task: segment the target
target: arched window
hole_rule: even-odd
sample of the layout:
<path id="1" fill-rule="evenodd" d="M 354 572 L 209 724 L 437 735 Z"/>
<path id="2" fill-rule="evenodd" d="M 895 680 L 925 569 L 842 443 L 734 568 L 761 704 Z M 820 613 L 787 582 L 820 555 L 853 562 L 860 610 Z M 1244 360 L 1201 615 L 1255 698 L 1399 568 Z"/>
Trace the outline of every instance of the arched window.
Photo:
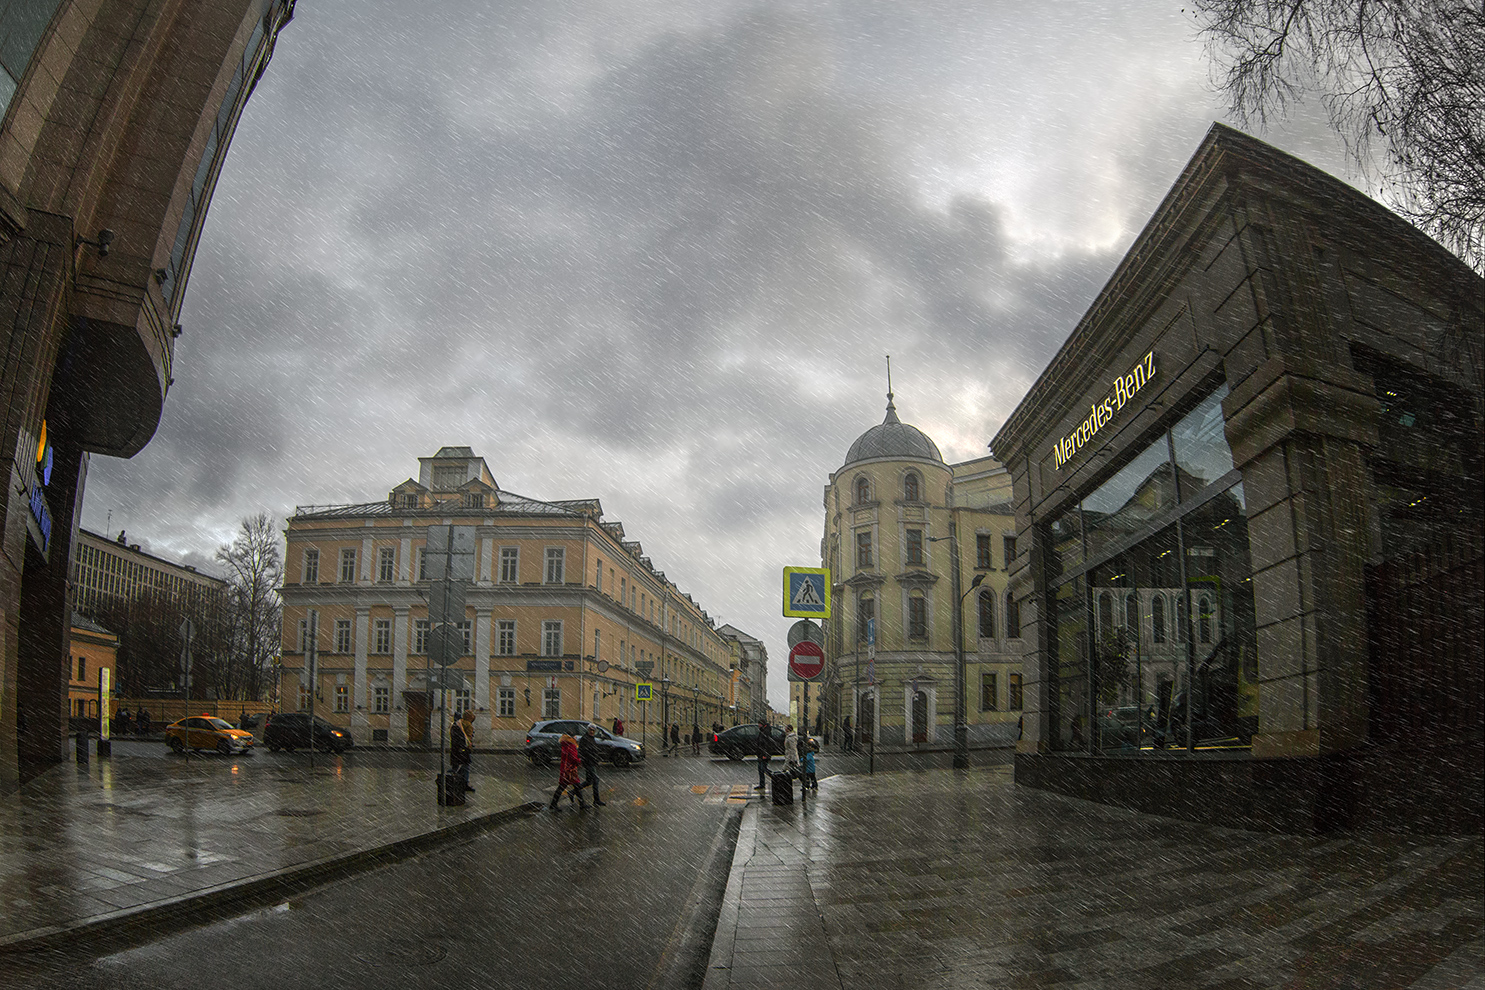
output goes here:
<path id="1" fill-rule="evenodd" d="M 1005 634 L 1008 639 L 1020 638 L 1019 606 L 1011 592 L 1007 590 L 1005 606 L 1005 623 L 1006 627 Z"/>
<path id="2" fill-rule="evenodd" d="M 858 478 L 855 483 L 855 504 L 864 504 L 870 501 L 870 487 L 869 480 L 864 476 Z"/>
<path id="3" fill-rule="evenodd" d="M 1125 604 L 1125 626 L 1131 635 L 1138 637 L 1140 633 L 1140 620 L 1138 600 L 1135 594 L 1132 592 L 1126 595 Z"/>
<path id="4" fill-rule="evenodd" d="M 1213 616 L 1211 600 L 1204 595 L 1199 601 L 1198 621 L 1200 642 L 1206 644 L 1212 642 L 1212 620 Z"/>
<path id="5" fill-rule="evenodd" d="M 921 501 L 920 480 L 916 472 L 910 472 L 905 475 L 903 483 L 903 488 L 904 500 L 912 502 Z"/>
<path id="6" fill-rule="evenodd" d="M 1151 605 L 1152 633 L 1152 641 L 1157 644 L 1162 644 L 1166 642 L 1165 613 L 1165 600 L 1163 595 L 1156 593 L 1153 598 Z"/>
<path id="7" fill-rule="evenodd" d="M 993 639 L 995 635 L 994 596 L 991 590 L 985 589 L 980 592 L 978 600 L 979 604 L 978 614 L 979 620 L 979 637 Z"/>
<path id="8" fill-rule="evenodd" d="M 1100 636 L 1109 635 L 1113 630 L 1112 598 L 1107 591 L 1099 595 L 1099 628 L 1098 632 Z"/>

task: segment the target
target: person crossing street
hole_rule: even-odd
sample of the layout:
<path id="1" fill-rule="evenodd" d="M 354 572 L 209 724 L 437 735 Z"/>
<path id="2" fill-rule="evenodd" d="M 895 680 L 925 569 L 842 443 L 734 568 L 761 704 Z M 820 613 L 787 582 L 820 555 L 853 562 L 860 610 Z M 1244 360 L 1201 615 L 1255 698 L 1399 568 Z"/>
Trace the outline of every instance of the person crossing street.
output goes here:
<path id="1" fill-rule="evenodd" d="M 578 789 L 579 796 L 583 788 L 591 787 L 594 806 L 603 806 L 607 803 L 602 800 L 598 776 L 599 752 L 596 737 L 596 726 L 590 723 L 578 744 L 579 754 L 586 777 Z"/>

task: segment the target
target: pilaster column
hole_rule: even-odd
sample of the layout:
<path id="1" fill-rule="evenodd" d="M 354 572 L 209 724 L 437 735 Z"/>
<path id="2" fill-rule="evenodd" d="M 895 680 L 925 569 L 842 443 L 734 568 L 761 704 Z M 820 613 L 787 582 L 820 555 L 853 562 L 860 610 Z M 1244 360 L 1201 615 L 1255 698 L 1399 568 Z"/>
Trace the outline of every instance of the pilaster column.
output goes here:
<path id="1" fill-rule="evenodd" d="M 369 744 L 368 720 L 369 710 L 368 698 L 369 690 L 368 664 L 369 608 L 358 607 L 355 614 L 354 637 L 354 667 L 352 727 L 364 731 L 352 735 L 357 737 L 364 736 Z M 368 551 L 362 551 L 364 557 Z"/>
<path id="2" fill-rule="evenodd" d="M 393 709 L 389 723 L 389 739 L 392 744 L 405 746 L 408 742 L 408 715 L 403 693 L 408 687 L 407 670 L 409 611 L 407 607 L 398 607 L 394 609 L 393 630 L 393 675 L 392 679 Z"/>
<path id="3" fill-rule="evenodd" d="M 487 712 L 491 709 L 489 694 L 489 668 L 492 619 L 490 610 L 476 610 L 475 617 L 474 657 L 475 677 L 474 702 L 477 710 Z"/>

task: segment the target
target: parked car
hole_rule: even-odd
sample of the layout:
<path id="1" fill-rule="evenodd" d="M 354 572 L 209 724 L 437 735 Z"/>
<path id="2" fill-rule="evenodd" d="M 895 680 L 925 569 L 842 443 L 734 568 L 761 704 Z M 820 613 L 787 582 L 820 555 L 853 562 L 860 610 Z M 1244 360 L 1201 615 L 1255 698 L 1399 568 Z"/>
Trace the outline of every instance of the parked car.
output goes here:
<path id="1" fill-rule="evenodd" d="M 225 755 L 233 755 L 246 752 L 255 744 L 252 733 L 237 729 L 224 720 L 208 714 L 202 714 L 181 719 L 167 726 L 164 731 L 165 740 L 168 746 L 177 753 L 183 753 L 188 748 L 194 751 L 213 750 Z"/>
<path id="2" fill-rule="evenodd" d="M 273 752 L 282 749 L 292 752 L 297 748 L 307 748 L 311 742 L 310 715 L 306 712 L 271 713 L 267 718 L 263 732 L 263 741 Z M 313 720 L 313 738 L 315 749 L 339 753 L 353 747 L 354 742 L 350 733 L 317 716 Z"/>
<path id="3" fill-rule="evenodd" d="M 755 755 L 759 727 L 755 724 L 742 724 L 712 735 L 708 750 L 714 755 L 723 755 L 734 761 L 740 761 L 748 756 Z M 770 731 L 773 741 L 772 748 L 774 756 L 781 756 L 783 752 L 785 733 L 781 726 L 770 725 Z"/>
<path id="4" fill-rule="evenodd" d="M 561 735 L 568 734 L 579 740 L 585 733 L 589 725 L 595 725 L 595 736 L 601 758 L 619 768 L 645 759 L 643 745 L 638 741 L 614 734 L 600 726 L 584 720 L 543 720 L 533 724 L 527 733 L 524 752 L 534 766 L 546 766 L 558 757 Z"/>

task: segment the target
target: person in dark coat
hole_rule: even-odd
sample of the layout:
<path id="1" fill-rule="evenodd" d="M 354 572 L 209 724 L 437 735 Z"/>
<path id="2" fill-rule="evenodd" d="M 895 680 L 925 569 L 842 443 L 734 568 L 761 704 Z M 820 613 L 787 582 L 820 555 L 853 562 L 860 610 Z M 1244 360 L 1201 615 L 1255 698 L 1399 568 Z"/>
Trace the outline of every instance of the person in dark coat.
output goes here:
<path id="1" fill-rule="evenodd" d="M 451 726 L 450 741 L 450 761 L 454 778 L 463 791 L 472 792 L 473 788 L 469 786 L 468 780 L 472 758 L 472 748 L 471 727 L 473 712 L 470 710 L 455 718 Z"/>
<path id="2" fill-rule="evenodd" d="M 563 734 L 560 741 L 559 783 L 549 805 L 552 810 L 557 810 L 560 797 L 569 786 L 580 807 L 586 809 L 587 805 L 583 800 L 579 771 L 581 760 L 576 741 L 571 735 Z"/>
<path id="3" fill-rule="evenodd" d="M 700 749 L 702 737 L 701 730 L 698 723 L 693 722 L 692 731 L 692 749 L 693 755 L 700 755 Z"/>
<path id="4" fill-rule="evenodd" d="M 773 745 L 770 724 L 765 720 L 759 720 L 758 731 L 755 747 L 759 783 L 755 789 L 764 790 L 767 780 L 769 759 L 773 752 Z"/>
<path id="5" fill-rule="evenodd" d="M 579 794 L 583 788 L 591 787 L 594 806 L 603 806 L 607 803 L 601 799 L 598 770 L 600 755 L 596 737 L 596 725 L 589 724 L 584 734 L 578 742 L 578 749 L 585 777 L 579 788 Z"/>
<path id="6" fill-rule="evenodd" d="M 670 751 L 678 756 L 680 742 L 680 729 L 678 723 L 673 723 L 670 729 Z"/>

